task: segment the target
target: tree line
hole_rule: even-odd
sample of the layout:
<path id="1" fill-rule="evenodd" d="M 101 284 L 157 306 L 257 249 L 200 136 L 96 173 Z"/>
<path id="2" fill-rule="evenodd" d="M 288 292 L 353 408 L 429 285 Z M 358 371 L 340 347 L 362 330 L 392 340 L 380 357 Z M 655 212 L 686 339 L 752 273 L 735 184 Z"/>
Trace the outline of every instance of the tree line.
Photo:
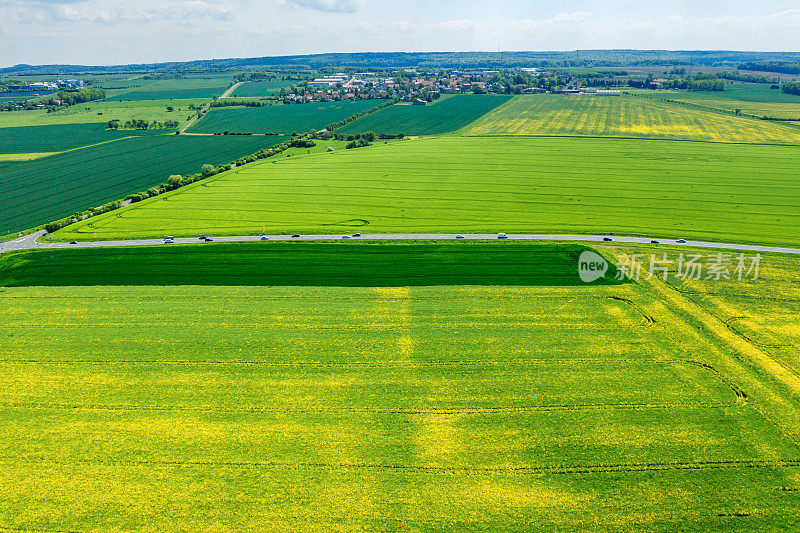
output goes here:
<path id="1" fill-rule="evenodd" d="M 123 123 L 118 119 L 113 119 L 107 122 L 107 127 L 112 130 L 127 129 L 146 130 L 151 129 L 174 129 L 179 127 L 179 122 L 174 120 L 158 121 L 150 121 L 143 119 L 131 119 Z"/>
<path id="2" fill-rule="evenodd" d="M 756 61 L 754 62 L 747 62 L 739 64 L 737 68 L 739 70 L 761 71 L 782 73 L 787 74 L 800 74 L 800 62 L 780 61 Z"/>

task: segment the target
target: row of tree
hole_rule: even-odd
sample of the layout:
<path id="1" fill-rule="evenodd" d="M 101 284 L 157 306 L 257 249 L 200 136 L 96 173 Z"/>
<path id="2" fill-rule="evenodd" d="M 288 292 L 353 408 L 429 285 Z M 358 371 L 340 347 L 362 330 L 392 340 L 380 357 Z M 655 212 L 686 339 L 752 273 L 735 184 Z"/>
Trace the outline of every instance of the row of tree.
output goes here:
<path id="1" fill-rule="evenodd" d="M 179 127 L 179 122 L 174 120 L 158 121 L 150 121 L 143 119 L 130 119 L 123 123 L 118 119 L 113 119 L 107 122 L 107 127 L 114 130 L 125 129 L 147 130 L 150 129 L 174 129 Z"/>

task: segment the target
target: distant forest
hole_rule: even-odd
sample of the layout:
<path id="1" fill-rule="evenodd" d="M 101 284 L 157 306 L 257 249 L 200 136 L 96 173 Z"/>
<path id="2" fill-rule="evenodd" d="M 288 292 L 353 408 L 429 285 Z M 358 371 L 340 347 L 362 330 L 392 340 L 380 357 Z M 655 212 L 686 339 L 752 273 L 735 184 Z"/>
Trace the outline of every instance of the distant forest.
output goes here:
<path id="1" fill-rule="evenodd" d="M 800 63 L 787 61 L 760 61 L 756 62 L 749 62 L 740 64 L 737 68 L 740 70 L 759 71 L 792 74 L 800 74 Z"/>
<path id="2" fill-rule="evenodd" d="M 800 53 L 792 52 L 699 51 L 633 50 L 578 50 L 574 51 L 472 52 L 415 52 L 331 53 L 325 54 L 202 60 L 193 61 L 105 66 L 70 65 L 19 65 L 0 69 L 0 74 L 39 74 L 106 73 L 138 71 L 211 70 L 261 68 L 310 69 L 337 66 L 345 67 L 384 68 L 411 67 L 430 68 L 465 68 L 556 67 L 607 67 L 663 65 L 727 66 L 752 65 L 764 66 L 788 64 L 800 65 Z M 753 70 L 785 71 L 761 68 Z"/>

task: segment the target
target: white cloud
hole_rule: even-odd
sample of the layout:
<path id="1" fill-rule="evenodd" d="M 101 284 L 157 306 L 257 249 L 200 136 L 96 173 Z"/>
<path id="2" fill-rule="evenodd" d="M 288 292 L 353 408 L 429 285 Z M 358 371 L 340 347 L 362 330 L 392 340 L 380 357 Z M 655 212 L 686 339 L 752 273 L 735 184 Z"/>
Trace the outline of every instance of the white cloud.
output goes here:
<path id="1" fill-rule="evenodd" d="M 353 13 L 359 10 L 362 6 L 362 0 L 282 0 L 282 4 L 304 8 L 318 11 L 344 13 Z"/>
<path id="2" fill-rule="evenodd" d="M 85 0 L 76 2 L 53 2 L 51 9 L 51 15 L 55 20 L 79 23 L 100 23 L 104 24 L 127 23 L 137 23 L 141 24 L 156 23 L 164 21 L 184 21 L 189 25 L 198 19 L 229 20 L 233 14 L 233 8 L 224 2 L 208 2 L 201 0 L 183 0 L 168 2 L 156 2 L 125 0 Z"/>

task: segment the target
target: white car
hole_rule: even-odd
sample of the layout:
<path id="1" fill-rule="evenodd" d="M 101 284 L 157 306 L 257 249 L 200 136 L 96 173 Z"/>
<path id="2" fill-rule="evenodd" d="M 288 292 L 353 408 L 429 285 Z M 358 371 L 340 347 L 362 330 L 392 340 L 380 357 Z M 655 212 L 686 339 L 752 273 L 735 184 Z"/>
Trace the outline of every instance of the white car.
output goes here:
<path id="1" fill-rule="evenodd" d="M 175 239 L 167 237 L 169 238 L 165 238 L 164 241 L 165 244 L 170 244 L 174 243 L 174 240 Z"/>
<path id="2" fill-rule="evenodd" d="M 509 236 L 505 233 L 498 233 L 497 236 L 498 239 L 507 239 L 508 237 Z"/>

